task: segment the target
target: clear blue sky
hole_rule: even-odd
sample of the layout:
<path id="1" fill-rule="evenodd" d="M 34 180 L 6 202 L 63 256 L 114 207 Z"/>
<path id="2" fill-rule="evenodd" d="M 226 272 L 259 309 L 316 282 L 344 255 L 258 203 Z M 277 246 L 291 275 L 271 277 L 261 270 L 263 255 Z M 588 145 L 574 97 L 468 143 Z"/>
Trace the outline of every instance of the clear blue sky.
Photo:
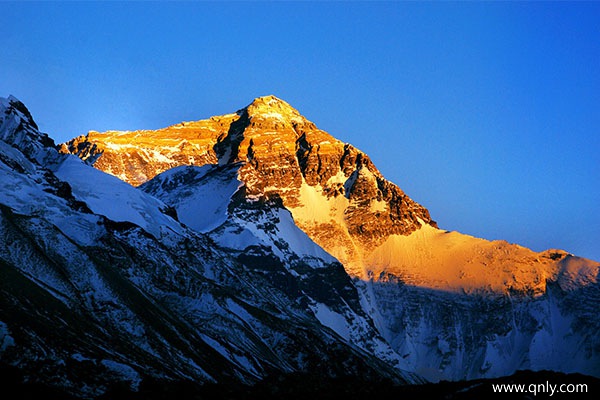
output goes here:
<path id="1" fill-rule="evenodd" d="M 41 128 L 60 142 L 91 130 L 156 128 L 238 110 L 259 95 L 274 94 L 289 102 L 321 128 L 368 153 L 385 176 L 429 209 L 441 227 L 491 239 L 504 239 L 539 250 L 556 247 L 600 261 L 600 3 L 425 3 L 192 3 L 0 3 L 0 95 L 14 94 L 27 104 Z"/>

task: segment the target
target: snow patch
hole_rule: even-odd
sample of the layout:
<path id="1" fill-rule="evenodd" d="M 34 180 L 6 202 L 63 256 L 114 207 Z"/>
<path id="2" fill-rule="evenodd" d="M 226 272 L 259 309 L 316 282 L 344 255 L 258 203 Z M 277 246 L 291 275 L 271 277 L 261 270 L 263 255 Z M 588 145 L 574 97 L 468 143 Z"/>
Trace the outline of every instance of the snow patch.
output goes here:
<path id="1" fill-rule="evenodd" d="M 88 361 L 92 360 L 90 358 L 86 357 L 79 353 L 73 353 L 71 356 L 71 358 L 79 362 Z"/>
<path id="2" fill-rule="evenodd" d="M 250 246 L 255 246 L 262 243 L 254 234 L 252 231 L 242 226 L 232 225 L 234 226 L 228 226 L 221 232 L 219 234 L 211 235 L 211 237 L 216 243 L 222 247 L 238 250 L 243 250 Z"/>
<path id="3" fill-rule="evenodd" d="M 234 193 L 238 190 L 241 184 L 236 178 L 237 174 L 234 169 L 220 169 L 214 166 L 194 167 L 185 166 L 173 169 L 160 174 L 148 183 L 144 184 L 142 189 L 156 196 L 176 209 L 178 218 L 183 223 L 196 231 L 204 233 L 209 232 L 223 224 L 228 218 L 228 206 Z"/>
<path id="4" fill-rule="evenodd" d="M 309 305 L 315 316 L 320 322 L 323 325 L 329 328 L 346 340 L 350 339 L 350 333 L 347 322 L 345 317 L 338 313 L 333 311 L 329 307 L 322 303 L 316 303 L 315 305 Z"/>
<path id="5" fill-rule="evenodd" d="M 378 200 L 374 200 L 370 202 L 370 211 L 374 213 L 378 212 L 382 212 L 386 211 L 387 207 L 387 202 Z"/>
<path id="6" fill-rule="evenodd" d="M 224 357 L 242 368 L 246 371 L 251 373 L 257 376 L 257 372 L 247 357 L 238 353 L 227 348 L 219 342 L 204 334 L 200 334 L 203 340 Z"/>
<path id="7" fill-rule="evenodd" d="M 236 302 L 231 299 L 227 299 L 227 308 L 240 319 L 249 324 L 254 320 L 254 317 L 248 313 L 245 309 Z"/>
<path id="8" fill-rule="evenodd" d="M 14 339 L 10 334 L 7 324 L 1 321 L 0 322 L 0 354 L 4 352 L 7 348 L 15 345 L 15 343 Z"/>
<path id="9" fill-rule="evenodd" d="M 79 201 L 84 201 L 94 213 L 103 215 L 112 220 L 119 222 L 124 221 L 131 222 L 141 227 L 154 236 L 160 239 L 162 231 L 167 230 L 183 233 L 183 229 L 179 223 L 159 210 L 167 208 L 164 203 L 113 176 L 87 165 L 76 156 L 70 155 L 59 165 L 55 173 L 58 178 L 71 184 L 73 194 Z"/>
<path id="10" fill-rule="evenodd" d="M 264 113 L 258 114 L 262 117 L 266 119 L 276 119 L 281 121 L 285 121 L 285 119 L 283 115 L 279 113 L 275 112 L 268 112 Z"/>
<path id="11" fill-rule="evenodd" d="M 333 221 L 339 224 L 345 224 L 344 219 L 344 210 L 348 207 L 349 203 L 348 199 L 343 196 L 328 197 L 324 195 L 320 186 L 311 186 L 303 182 L 299 191 L 299 198 L 301 205 L 290 209 L 295 220 L 303 223 L 312 224 L 316 221 L 323 223 L 327 223 Z"/>
<path id="12" fill-rule="evenodd" d="M 77 213 L 79 214 L 67 215 L 60 215 L 58 214 L 50 215 L 48 219 L 68 237 L 80 245 L 85 246 L 93 246 L 97 244 L 99 239 L 106 232 L 99 223 L 101 219 L 96 215 Z"/>

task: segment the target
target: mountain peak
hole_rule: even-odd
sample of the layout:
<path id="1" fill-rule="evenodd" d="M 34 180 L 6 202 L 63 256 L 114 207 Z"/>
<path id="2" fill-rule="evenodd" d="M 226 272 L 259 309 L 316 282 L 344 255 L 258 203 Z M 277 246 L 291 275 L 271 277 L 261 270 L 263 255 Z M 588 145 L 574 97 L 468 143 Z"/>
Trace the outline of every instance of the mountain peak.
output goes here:
<path id="1" fill-rule="evenodd" d="M 283 122 L 305 122 L 305 120 L 300 113 L 287 102 L 273 95 L 268 95 L 256 98 L 246 107 L 239 111 L 246 112 L 250 119 L 255 118 L 279 120 Z"/>
<path id="2" fill-rule="evenodd" d="M 30 383 L 53 383 L 85 398 L 98 398 L 107 387 L 139 388 L 149 382 L 189 381 L 247 385 L 280 373 L 319 379 L 331 376 L 370 377 L 401 383 L 410 382 L 475 379 L 512 374 L 515 370 L 562 371 L 600 376 L 598 315 L 599 263 L 556 250 L 539 253 L 502 241 L 489 241 L 435 228 L 428 211 L 383 177 L 366 154 L 319 129 L 278 98 L 260 97 L 241 111 L 151 131 L 90 133 L 64 145 L 62 151 L 73 152 L 97 168 L 134 183 L 150 181 L 139 190 L 91 169 L 73 157 L 61 157 L 55 164 L 29 163 L 23 156 L 50 154 L 22 103 L 13 98 L 0 99 L 0 228 L 5 245 L 0 247 L 0 364 L 19 366 L 20 377 L 31 377 Z"/>
<path id="3" fill-rule="evenodd" d="M 0 140 L 1 140 L 20 150 L 31 159 L 40 161 L 48 156 L 49 154 L 54 152 L 54 141 L 47 134 L 39 132 L 38 127 L 26 106 L 14 96 L 11 95 L 7 98 L 0 97 Z M 48 147 L 52 149 L 50 152 L 47 151 Z"/>
<path id="4" fill-rule="evenodd" d="M 332 250 L 335 256 L 355 275 L 363 276 L 360 248 L 373 248 L 381 244 L 391 235 L 407 235 L 421 228 L 423 224 L 436 226 L 427 209 L 412 200 L 398 187 L 384 178 L 366 154 L 320 129 L 286 102 L 274 96 L 270 95 L 257 98 L 238 112 L 191 123 L 177 125 L 156 131 L 115 132 L 75 139 L 65 145 L 62 151 L 74 153 L 93 164 L 97 168 L 115 175 L 134 185 L 140 185 L 162 172 L 180 165 L 202 165 L 238 166 L 237 180 L 243 183 L 243 196 L 250 201 L 277 198 L 290 210 L 297 225 L 327 251 Z M 313 221 L 316 212 L 324 219 L 317 224 Z M 344 244 L 339 246 L 341 237 Z"/>
<path id="5" fill-rule="evenodd" d="M 257 97 L 246 107 L 251 108 L 258 110 L 293 110 L 293 112 L 298 113 L 290 104 L 283 100 L 273 95 L 267 95 L 265 96 Z"/>
<path id="6" fill-rule="evenodd" d="M 38 130 L 38 127 L 34 120 L 29 111 L 23 103 L 13 95 L 10 95 L 6 98 L 0 97 L 0 112 L 6 115 L 14 114 L 17 119 L 23 120 L 34 128 Z"/>

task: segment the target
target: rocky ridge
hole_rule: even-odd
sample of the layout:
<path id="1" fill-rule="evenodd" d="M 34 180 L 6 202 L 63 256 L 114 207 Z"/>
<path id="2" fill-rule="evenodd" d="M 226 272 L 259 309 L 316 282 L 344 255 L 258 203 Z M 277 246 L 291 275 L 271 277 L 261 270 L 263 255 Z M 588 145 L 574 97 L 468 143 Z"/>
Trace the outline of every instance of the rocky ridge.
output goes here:
<path id="1" fill-rule="evenodd" d="M 436 226 L 426 209 L 411 199 L 397 186 L 383 178 L 368 156 L 351 145 L 340 141 L 318 128 L 287 103 L 273 96 L 266 96 L 254 100 L 251 104 L 235 113 L 211 118 L 207 120 L 183 123 L 155 131 L 147 131 L 90 133 L 61 145 L 61 151 L 77 155 L 95 167 L 135 185 L 145 182 L 161 172 L 178 165 L 239 164 L 239 180 L 243 182 L 246 195 L 251 198 L 276 196 L 281 198 L 285 207 L 291 210 L 296 222 L 312 239 L 338 258 L 353 275 L 364 276 L 361 249 L 377 247 L 391 234 L 407 235 L 425 224 Z M 313 217 L 317 205 L 311 201 L 314 197 L 328 199 L 320 221 Z M 344 242 L 342 246 L 329 244 L 333 241 Z"/>
<path id="2" fill-rule="evenodd" d="M 166 157 L 177 165 L 162 142 L 212 136 L 211 144 L 201 148 L 207 162 L 198 170 L 184 166 L 159 174 L 140 188 L 175 208 L 183 223 L 207 234 L 228 247 L 245 235 L 241 226 L 253 220 L 243 209 L 249 204 L 276 204 L 292 213 L 293 223 L 329 254 L 341 262 L 359 292 L 361 304 L 381 335 L 401 357 L 400 366 L 431 379 L 460 379 L 507 375 L 521 368 L 572 371 L 597 371 L 596 362 L 600 347 L 596 318 L 586 304 L 597 304 L 599 264 L 558 249 L 537 253 L 518 245 L 500 241 L 489 241 L 454 232 L 437 229 L 427 210 L 410 199 L 395 185 L 385 180 L 364 153 L 320 130 L 287 103 L 272 96 L 257 99 L 236 113 L 183 125 L 213 127 L 201 132 L 187 131 L 186 136 L 178 136 L 180 127 L 142 133 L 110 133 L 79 139 L 79 147 L 105 149 L 97 154 L 97 164 L 105 155 L 117 165 L 130 165 L 131 154 L 146 155 L 160 153 L 162 157 L 148 157 L 141 167 L 148 178 Z M 282 250 L 281 243 L 288 243 L 295 234 L 278 229 L 273 239 L 261 244 Z M 127 136 L 127 151 L 121 154 L 115 142 Z M 352 323 L 348 319 L 336 328 L 341 336 Z M 273 225 L 259 223 L 255 231 L 269 231 Z M 562 348 L 563 354 L 553 354 L 548 348 Z M 215 121 L 226 121 L 227 126 L 216 127 Z M 238 219 L 237 228 L 229 227 L 232 219 Z M 188 159 L 201 160 L 192 153 L 187 154 Z M 286 258 L 286 264 L 293 264 L 293 259 Z M 152 143 L 145 141 L 144 137 L 152 137 Z"/>
<path id="3" fill-rule="evenodd" d="M 55 386 L 83 399 L 102 395 L 111 385 L 125 385 L 135 391 L 147 378 L 168 381 L 192 380 L 198 383 L 253 383 L 276 374 L 300 372 L 330 376 L 352 374 L 407 383 L 424 381 L 418 375 L 402 370 L 395 359 L 399 358 L 377 332 L 371 319 L 360 306 L 358 292 L 338 262 L 323 252 L 308 255 L 296 254 L 279 241 L 286 255 L 278 253 L 276 247 L 260 246 L 259 229 L 247 232 L 244 251 L 216 243 L 211 237 L 182 225 L 168 205 L 136 188 L 87 165 L 75 157 L 58 153 L 45 134 L 40 133 L 23 104 L 12 98 L 0 100 L 0 179 L 0 232 L 3 242 L 0 251 L 0 367 L 17 367 L 28 382 Z M 284 218 L 275 205 L 249 202 L 245 218 L 277 233 L 277 220 Z M 354 331 L 348 330 L 347 338 L 337 334 L 333 326 L 323 325 L 320 313 L 354 321 Z M 233 222 L 229 241 L 237 239 Z M 311 246 L 307 237 L 302 249 Z"/>
<path id="4" fill-rule="evenodd" d="M 3 360 L 35 366 L 35 357 L 50 365 L 48 378 L 66 375 L 70 359 L 97 367 L 112 366 L 112 379 L 106 371 L 101 375 L 105 381 L 128 378 L 133 388 L 143 373 L 172 378 L 192 376 L 202 381 L 257 381 L 274 372 L 313 371 L 330 376 L 343 373 L 385 376 L 404 382 L 471 379 L 509 375 L 520 369 L 578 372 L 599 376 L 600 341 L 598 263 L 556 249 L 538 253 L 517 245 L 437 229 L 427 211 L 382 177 L 365 154 L 320 130 L 284 102 L 269 95 L 232 114 L 154 131 L 94 133 L 61 146 L 63 152 L 75 152 L 93 166 L 146 182 L 136 188 L 87 165 L 73 156 L 59 155 L 49 143 L 38 159 L 23 155 L 29 140 L 0 141 L 4 182 L 0 198 L 6 210 L 1 228 L 17 239 L 1 253 L 4 271 L 14 272 L 66 303 L 73 321 L 82 319 L 107 331 L 104 348 L 112 342 L 129 351 L 102 353 L 85 341 L 77 349 L 56 347 L 56 340 L 45 331 L 62 329 L 45 317 L 42 328 L 15 318 L 19 315 L 53 315 L 54 310 L 42 308 L 42 313 L 14 305 L 29 301 L 5 279 L 0 318 L 0 344 Z M 43 137 L 17 108 L 6 107 L 11 132 L 1 132 L 5 138 L 23 137 L 23 126 L 39 141 Z M 75 326 L 73 336 L 94 338 L 98 333 Z M 24 344 L 12 345 L 16 338 L 31 330 Z M 81 298 L 82 309 L 68 302 L 68 297 Z M 178 354 L 173 361 L 162 360 L 167 354 Z M 200 348 L 214 363 L 192 349 Z"/>

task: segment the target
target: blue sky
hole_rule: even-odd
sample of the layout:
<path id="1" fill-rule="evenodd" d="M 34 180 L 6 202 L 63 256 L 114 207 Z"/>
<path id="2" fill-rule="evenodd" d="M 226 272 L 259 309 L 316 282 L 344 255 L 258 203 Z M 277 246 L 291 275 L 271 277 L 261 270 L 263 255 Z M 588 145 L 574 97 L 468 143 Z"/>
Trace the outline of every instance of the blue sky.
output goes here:
<path id="1" fill-rule="evenodd" d="M 149 3 L 144 2 L 22 3 L 0 2 L 0 96 L 14 95 L 26 103 L 41 129 L 60 142 L 90 130 L 159 128 L 185 120 L 194 120 L 238 110 L 260 95 L 273 94 L 285 100 L 327 132 L 367 152 L 386 177 L 400 186 L 407 194 L 428 208 L 441 227 L 491 239 L 504 239 L 538 250 L 559 248 L 600 261 L 600 3 L 517 3 L 291 2 Z"/>

